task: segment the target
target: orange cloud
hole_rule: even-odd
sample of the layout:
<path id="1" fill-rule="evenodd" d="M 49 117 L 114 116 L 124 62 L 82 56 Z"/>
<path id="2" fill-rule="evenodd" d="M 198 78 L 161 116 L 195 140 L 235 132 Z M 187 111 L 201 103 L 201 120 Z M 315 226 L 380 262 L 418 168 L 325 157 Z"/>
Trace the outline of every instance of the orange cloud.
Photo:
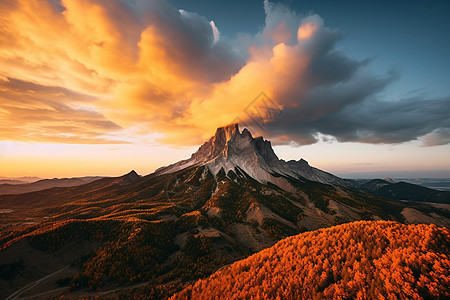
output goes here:
<path id="1" fill-rule="evenodd" d="M 227 40 L 222 38 L 214 22 L 195 13 L 176 9 L 164 0 L 144 1 L 104 0 L 64 0 L 58 1 L 19 0 L 0 2 L 0 139 L 9 140 L 73 143 L 118 143 L 136 136 L 154 133 L 161 137 L 160 142 L 175 144 L 197 144 L 214 132 L 215 128 L 237 120 L 250 124 L 257 116 L 260 130 L 267 125 L 267 135 L 277 136 L 283 141 L 295 140 L 300 143 L 314 143 L 319 132 L 348 140 L 361 140 L 356 120 L 349 132 L 344 117 L 335 117 L 351 105 L 359 104 L 362 112 L 367 105 L 366 99 L 382 90 L 395 76 L 377 78 L 365 69 L 365 62 L 358 62 L 350 59 L 333 47 L 339 37 L 335 32 L 324 27 L 322 19 L 317 16 L 300 17 L 283 5 L 264 2 L 266 14 L 265 26 L 261 32 L 246 39 Z M 274 107 L 284 113 L 282 120 L 272 120 L 265 110 L 249 105 L 260 105 L 252 101 L 262 92 L 268 96 Z M 383 136 L 378 138 L 376 125 L 366 129 L 374 138 L 367 141 L 384 141 Z"/>
<path id="2" fill-rule="evenodd" d="M 58 87 L 74 93 L 85 95 L 83 102 L 68 93 L 61 95 L 32 91 L 42 95 L 32 103 L 20 104 L 20 97 L 31 98 L 24 89 L 17 98 L 12 90 L 5 90 L 2 97 L 8 101 L 8 106 L 2 105 L 4 123 L 13 124 L 22 121 L 32 113 L 38 118 L 46 119 L 44 126 L 29 122 L 17 127 L 30 132 L 21 136 L 21 140 L 36 140 L 48 138 L 52 141 L 62 141 L 55 132 L 60 131 L 62 136 L 79 141 L 75 128 L 83 128 L 86 132 L 99 133 L 91 121 L 88 126 L 63 126 L 57 118 L 48 118 L 49 113 L 58 114 L 69 123 L 77 123 L 77 111 L 92 111 L 115 125 L 107 130 L 122 128 L 149 126 L 147 132 L 164 133 L 164 142 L 185 144 L 197 143 L 216 128 L 239 118 L 243 120 L 249 117 L 241 114 L 256 95 L 263 91 L 282 106 L 297 105 L 285 95 L 291 94 L 293 89 L 299 94 L 306 88 L 303 79 L 306 74 L 311 54 L 302 46 L 303 40 L 311 39 L 320 25 L 310 20 L 298 28 L 290 21 L 277 21 L 280 17 L 278 10 L 266 2 L 267 26 L 260 42 L 255 41 L 244 66 L 245 54 L 236 53 L 232 45 L 220 39 L 220 33 L 214 23 L 197 14 L 176 9 L 163 1 L 149 2 L 138 8 L 121 1 L 63 0 L 60 6 L 44 1 L 22 0 L 12 5 L 2 4 L 2 34 L 8 41 L 1 42 L 0 55 L 1 76 L 45 87 Z M 68 108 L 66 113 L 54 108 L 47 110 L 48 102 L 41 100 L 44 96 L 56 103 Z M 297 29 L 299 38 L 295 43 L 290 42 Z M 3 133 L 2 138 L 12 139 L 14 135 Z"/>
<path id="3" fill-rule="evenodd" d="M 311 38 L 318 28 L 318 25 L 313 22 L 308 22 L 303 24 L 298 28 L 297 35 L 298 40 L 302 40 L 309 39 Z"/>
<path id="4" fill-rule="evenodd" d="M 59 87 L 49 87 L 11 79 L 7 81 L 0 81 L 0 136 L 2 140 L 8 140 L 30 142 L 47 142 L 81 144 L 125 143 L 111 135 L 112 132 L 120 132 L 122 128 L 99 113 L 91 110 L 71 107 L 65 103 L 68 97 L 72 100 L 72 105 L 76 103 L 82 104 L 93 100 L 85 95 L 76 93 Z"/>

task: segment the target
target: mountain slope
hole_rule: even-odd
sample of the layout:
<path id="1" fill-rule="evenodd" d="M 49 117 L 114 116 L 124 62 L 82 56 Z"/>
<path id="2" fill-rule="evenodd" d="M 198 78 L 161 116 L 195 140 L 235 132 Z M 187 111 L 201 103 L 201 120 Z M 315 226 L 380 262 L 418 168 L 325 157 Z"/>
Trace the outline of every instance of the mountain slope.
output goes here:
<path id="1" fill-rule="evenodd" d="M 442 299 L 450 297 L 450 231 L 445 228 L 438 228 L 433 225 L 403 225 L 392 222 L 355 222 L 294 236 L 281 241 L 274 246 L 224 268 L 206 279 L 202 279 L 170 299 L 248 299 L 252 297 L 256 299 L 372 299 L 422 299 L 427 298 Z"/>
<path id="2" fill-rule="evenodd" d="M 7 222 L 0 239 L 0 266 L 12 266 L 23 259 L 23 264 L 6 283 L 0 277 L 0 287 L 11 294 L 26 283 L 38 279 L 67 265 L 74 265 L 70 277 L 53 277 L 54 281 L 66 280 L 66 289 L 59 293 L 69 295 L 86 295 L 91 290 L 126 289 L 143 282 L 149 282 L 138 295 L 144 295 L 162 283 L 172 282 L 175 286 L 171 288 L 160 288 L 158 293 L 151 293 L 155 299 L 173 293 L 186 282 L 206 276 L 223 266 L 269 247 L 279 240 L 305 231 L 361 219 L 381 219 L 405 221 L 402 214 L 404 209 L 411 208 L 407 204 L 378 197 L 345 187 L 337 187 L 307 180 L 284 177 L 297 192 L 288 192 L 273 184 L 260 183 L 241 171 L 228 173 L 220 172 L 215 177 L 206 166 L 193 166 L 173 173 L 159 175 L 151 174 L 139 179 L 131 174 L 118 178 L 107 178 L 83 186 L 53 189 L 20 195 L 4 195 L 0 197 L 0 209 L 12 209 L 12 212 L 3 214 L 2 222 Z M 417 210 L 429 215 L 431 206 L 414 206 Z M 44 259 L 56 267 L 50 269 L 35 263 Z M 81 253 L 71 251 L 74 242 L 86 251 Z M 433 213 L 444 214 L 443 210 L 433 209 Z M 26 220 L 29 224 L 16 225 L 21 220 Z M 136 179 L 130 184 L 129 177 Z M 28 258 L 35 254 L 36 259 Z"/>

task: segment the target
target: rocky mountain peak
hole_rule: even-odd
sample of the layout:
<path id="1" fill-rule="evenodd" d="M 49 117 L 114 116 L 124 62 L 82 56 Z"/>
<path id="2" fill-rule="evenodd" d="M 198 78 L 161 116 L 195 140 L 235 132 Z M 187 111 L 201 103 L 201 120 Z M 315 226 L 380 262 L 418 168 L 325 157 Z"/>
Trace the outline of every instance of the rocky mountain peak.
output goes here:
<path id="1" fill-rule="evenodd" d="M 198 151 L 194 153 L 190 158 L 196 160 L 199 162 L 203 162 L 211 160 L 215 158 L 221 154 L 228 156 L 230 148 L 237 148 L 232 146 L 235 144 L 241 144 L 246 141 L 248 142 L 253 139 L 251 133 L 245 128 L 241 135 L 238 124 L 234 123 L 227 126 L 221 127 L 217 129 L 215 135 L 212 137 L 200 147 Z"/>
<path id="2" fill-rule="evenodd" d="M 219 137 L 224 140 L 227 141 L 231 140 L 234 137 L 239 134 L 240 134 L 239 129 L 239 127 L 237 123 L 236 123 L 221 127 L 216 130 L 215 138 Z"/>
<path id="3" fill-rule="evenodd" d="M 285 184 L 279 175 L 295 177 L 302 177 L 311 180 L 327 183 L 338 182 L 342 179 L 330 174 L 312 167 L 303 159 L 296 161 L 292 160 L 288 162 L 279 159 L 272 148 L 271 142 L 266 140 L 262 137 L 253 138 L 249 130 L 243 129 L 241 134 L 238 124 L 234 123 L 217 129 L 215 134 L 194 153 L 192 155 L 190 159 L 184 160 L 169 166 L 158 169 L 156 173 L 171 173 L 195 165 L 203 165 L 209 168 L 210 171 L 214 176 L 223 171 L 226 175 L 229 171 L 237 173 L 237 169 L 244 171 L 248 175 L 260 182 L 271 182 L 280 186 Z"/>

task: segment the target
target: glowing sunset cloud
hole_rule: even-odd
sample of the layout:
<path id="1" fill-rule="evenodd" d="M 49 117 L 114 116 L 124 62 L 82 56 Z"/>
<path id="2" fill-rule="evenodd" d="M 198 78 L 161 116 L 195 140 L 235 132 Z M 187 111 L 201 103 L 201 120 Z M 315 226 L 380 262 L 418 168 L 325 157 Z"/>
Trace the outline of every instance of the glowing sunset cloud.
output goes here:
<path id="1" fill-rule="evenodd" d="M 335 46 L 341 35 L 326 27 L 318 15 L 300 16 L 285 6 L 264 1 L 265 25 L 256 35 L 249 34 L 233 39 L 223 37 L 215 22 L 196 13 L 176 8 L 164 0 L 140 1 L 63 0 L 59 1 L 18 0 L 0 2 L 0 139 L 4 141 L 76 144 L 133 144 L 145 137 L 163 144 L 178 145 L 196 145 L 212 134 L 216 128 L 237 120 L 247 123 L 255 122 L 245 112 L 257 96 L 264 92 L 280 112 L 283 117 L 266 119 L 264 110 L 259 110 L 262 126 L 255 126 L 254 130 L 277 142 L 302 145 L 315 143 L 325 136 L 340 142 L 397 143 L 423 138 L 423 145 L 429 146 L 449 143 L 450 121 L 449 110 L 450 98 L 423 99 L 415 98 L 386 101 L 379 96 L 399 75 L 394 71 L 379 76 L 372 73 L 366 60 L 359 61 L 350 58 Z"/>
<path id="2" fill-rule="evenodd" d="M 318 28 L 317 24 L 315 24 L 311 22 L 303 24 L 299 28 L 297 34 L 297 36 L 299 40 L 310 39 Z"/>

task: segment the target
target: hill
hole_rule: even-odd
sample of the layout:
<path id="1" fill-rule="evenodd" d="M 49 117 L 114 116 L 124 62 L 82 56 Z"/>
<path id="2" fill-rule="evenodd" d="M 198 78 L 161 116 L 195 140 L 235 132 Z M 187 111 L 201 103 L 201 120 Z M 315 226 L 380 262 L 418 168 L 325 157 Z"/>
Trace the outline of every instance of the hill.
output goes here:
<path id="1" fill-rule="evenodd" d="M 385 197 L 393 199 L 402 200 L 409 200 L 413 201 L 426 202 L 441 203 L 450 204 L 450 191 L 440 191 L 417 185 L 409 183 L 403 182 L 399 182 L 382 186 L 371 192 L 374 194 Z"/>
<path id="2" fill-rule="evenodd" d="M 439 228 L 433 225 L 403 225 L 398 223 L 381 221 L 375 222 L 361 221 L 305 233 L 282 240 L 274 246 L 224 268 L 206 279 L 200 280 L 170 299 L 392 299 L 448 299 L 450 295 L 450 231 L 445 228 Z"/>

